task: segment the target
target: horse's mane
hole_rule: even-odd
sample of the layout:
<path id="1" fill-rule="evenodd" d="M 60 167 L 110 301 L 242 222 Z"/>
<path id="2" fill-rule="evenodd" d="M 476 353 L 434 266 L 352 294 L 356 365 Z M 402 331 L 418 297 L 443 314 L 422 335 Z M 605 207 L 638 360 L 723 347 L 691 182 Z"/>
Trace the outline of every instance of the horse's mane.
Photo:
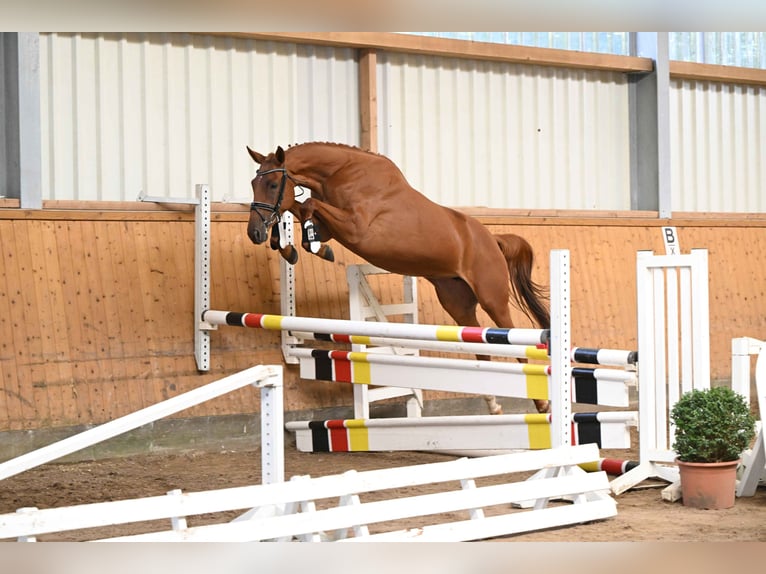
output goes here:
<path id="1" fill-rule="evenodd" d="M 348 144 L 336 142 L 326 142 L 315 141 L 311 142 L 307 142 L 294 144 L 290 144 L 287 149 L 296 148 L 306 146 L 324 146 L 333 147 L 379 156 L 386 157 L 381 154 L 373 151 Z"/>

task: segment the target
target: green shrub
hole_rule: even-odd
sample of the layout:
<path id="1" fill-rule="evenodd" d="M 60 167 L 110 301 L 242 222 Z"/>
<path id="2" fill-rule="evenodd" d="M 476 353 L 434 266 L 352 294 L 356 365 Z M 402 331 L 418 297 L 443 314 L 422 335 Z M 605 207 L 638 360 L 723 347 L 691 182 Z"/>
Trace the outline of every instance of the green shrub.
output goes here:
<path id="1" fill-rule="evenodd" d="M 680 461 L 687 462 L 718 462 L 733 461 L 739 459 L 743 451 L 748 448 L 755 434 L 755 420 L 743 396 L 726 387 L 716 387 L 704 390 L 694 390 L 683 395 L 671 410 L 671 419 L 675 426 L 675 438 L 673 447 Z"/>

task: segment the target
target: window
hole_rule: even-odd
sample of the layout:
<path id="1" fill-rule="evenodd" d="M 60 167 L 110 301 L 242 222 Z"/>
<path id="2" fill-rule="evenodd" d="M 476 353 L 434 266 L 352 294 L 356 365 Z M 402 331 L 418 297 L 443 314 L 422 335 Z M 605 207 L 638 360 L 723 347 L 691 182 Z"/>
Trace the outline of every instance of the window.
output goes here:
<path id="1" fill-rule="evenodd" d="M 766 32 L 669 32 L 669 56 L 671 60 L 744 67 L 766 68 Z M 435 37 L 536 47 L 552 48 L 621 55 L 630 55 L 630 40 L 628 32 L 415 32 L 411 34 Z"/>

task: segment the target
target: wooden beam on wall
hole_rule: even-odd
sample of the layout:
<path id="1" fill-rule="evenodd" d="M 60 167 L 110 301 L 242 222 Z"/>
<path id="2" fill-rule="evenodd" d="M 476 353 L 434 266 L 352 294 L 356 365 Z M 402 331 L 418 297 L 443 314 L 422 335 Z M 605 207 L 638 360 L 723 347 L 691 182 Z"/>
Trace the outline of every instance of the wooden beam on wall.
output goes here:
<path id="1" fill-rule="evenodd" d="M 338 46 L 362 49 L 371 49 L 425 55 L 495 61 L 544 66 L 602 70 L 631 73 L 651 72 L 653 67 L 652 59 L 646 58 L 558 49 L 479 42 L 382 32 L 256 32 L 238 33 L 226 32 L 218 35 L 307 44 Z"/>
<path id="2" fill-rule="evenodd" d="M 360 117 L 360 141 L 361 147 L 377 153 L 378 149 L 378 124 L 377 101 L 377 55 L 374 50 L 361 49 L 359 59 L 359 95 Z"/>
<path id="3" fill-rule="evenodd" d="M 670 75 L 672 79 L 719 82 L 724 83 L 746 85 L 766 85 L 766 70 L 762 69 L 707 64 L 677 61 L 670 61 Z"/>

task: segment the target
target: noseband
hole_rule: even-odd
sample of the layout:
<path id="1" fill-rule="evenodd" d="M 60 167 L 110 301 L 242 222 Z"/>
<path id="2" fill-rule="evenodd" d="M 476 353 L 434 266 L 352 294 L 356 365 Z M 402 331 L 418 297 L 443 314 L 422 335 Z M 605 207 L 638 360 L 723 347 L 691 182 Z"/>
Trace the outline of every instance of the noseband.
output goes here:
<path id="1" fill-rule="evenodd" d="M 278 196 L 274 205 L 262 202 L 251 202 L 250 207 L 250 211 L 255 211 L 261 218 L 266 228 L 270 227 L 274 223 L 280 221 L 280 209 L 283 199 L 286 180 L 289 176 L 285 168 L 276 168 L 264 171 L 257 171 L 255 175 L 265 175 L 270 173 L 281 172 L 282 174 Z M 264 218 L 259 209 L 269 210 L 270 214 L 268 218 Z"/>

